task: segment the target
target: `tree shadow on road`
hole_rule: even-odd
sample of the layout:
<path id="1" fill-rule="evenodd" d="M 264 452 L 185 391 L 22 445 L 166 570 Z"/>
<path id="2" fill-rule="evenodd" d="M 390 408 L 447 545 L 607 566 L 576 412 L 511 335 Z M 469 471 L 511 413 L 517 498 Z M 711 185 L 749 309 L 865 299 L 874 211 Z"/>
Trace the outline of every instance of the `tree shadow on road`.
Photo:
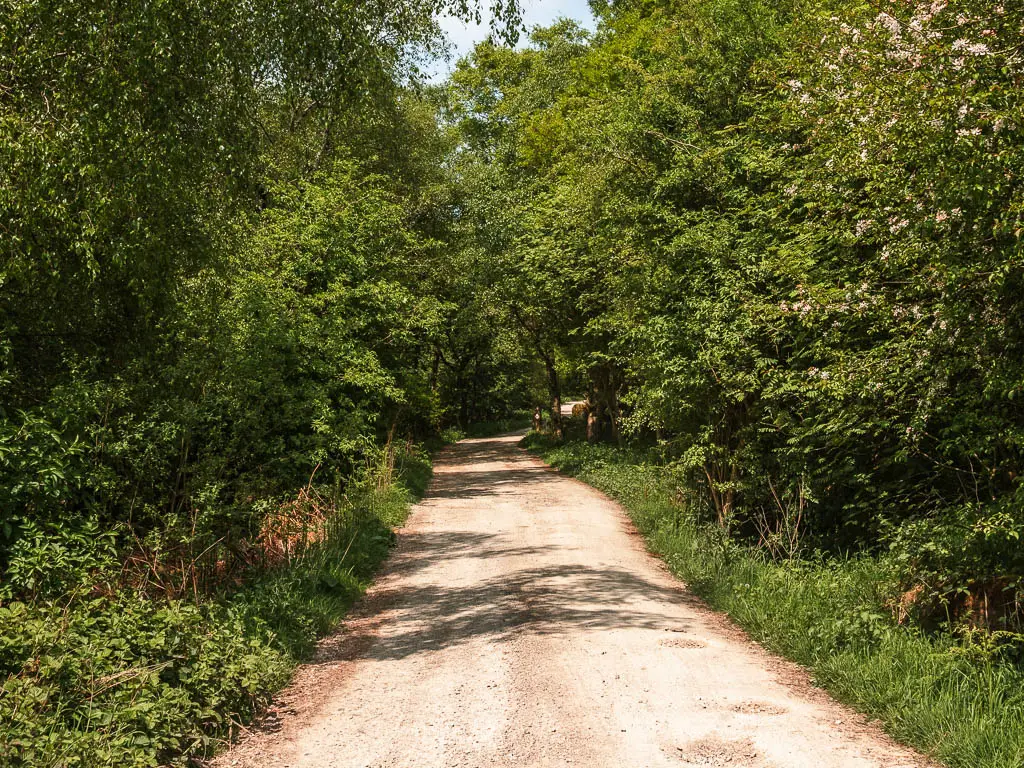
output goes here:
<path id="1" fill-rule="evenodd" d="M 518 466 L 513 469 L 502 469 L 470 471 L 455 471 L 436 473 L 425 498 L 426 503 L 437 500 L 446 502 L 501 495 L 544 483 L 550 483 L 552 479 L 551 471 L 544 467 Z"/>
<path id="2" fill-rule="evenodd" d="M 411 584 L 403 577 L 425 565 L 435 565 L 442 559 L 471 558 L 540 557 L 553 547 L 509 547 L 503 537 L 471 532 L 413 533 L 392 573 L 401 577 L 373 592 L 361 607 L 361 617 L 318 655 L 319 664 L 358 659 L 395 660 L 479 640 L 495 645 L 528 635 L 539 636 L 579 635 L 588 631 L 635 629 L 686 631 L 690 624 L 665 608 L 695 600 L 680 589 L 661 585 L 621 568 L 608 566 L 566 565 L 534 566 L 501 573 L 472 585 Z"/>

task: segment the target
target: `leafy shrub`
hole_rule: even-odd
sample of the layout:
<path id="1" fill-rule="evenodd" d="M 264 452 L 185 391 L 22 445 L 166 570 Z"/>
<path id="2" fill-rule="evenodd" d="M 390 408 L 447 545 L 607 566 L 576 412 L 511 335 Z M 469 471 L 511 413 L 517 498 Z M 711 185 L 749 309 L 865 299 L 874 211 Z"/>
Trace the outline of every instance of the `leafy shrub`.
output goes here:
<path id="1" fill-rule="evenodd" d="M 114 566 L 117 558 L 116 531 L 102 528 L 96 518 L 74 519 L 62 522 L 25 520 L 14 518 L 8 522 L 18 533 L 8 551 L 4 582 L 0 586 L 0 600 L 11 600 L 15 598 L 48 600 L 84 589 L 95 588 Z"/>
<path id="2" fill-rule="evenodd" d="M 334 512 L 327 536 L 311 544 L 289 563 L 263 572 L 250 572 L 243 586 L 197 603 L 153 598 L 130 589 L 96 595 L 83 591 L 81 577 L 96 578 L 94 569 L 106 565 L 111 539 L 87 526 L 73 535 L 23 536 L 16 556 L 22 585 L 35 599 L 30 603 L 2 598 L 0 608 L 0 763 L 15 766 L 132 766 L 183 765 L 208 753 L 238 725 L 249 720 L 289 678 L 293 666 L 312 651 L 318 638 L 333 628 L 364 589 L 395 540 L 391 527 L 401 523 L 416 492 L 424 488 L 431 472 L 428 459 L 413 449 L 400 462 L 397 476 L 410 482 L 379 487 L 372 481 L 351 487 L 348 502 Z M 67 549 L 57 568 L 35 565 L 34 558 Z M 29 589 L 26 578 L 46 578 L 50 597 L 43 600 L 39 582 Z"/>
<path id="3" fill-rule="evenodd" d="M 935 517 L 906 521 L 893 528 L 886 537 L 890 547 L 887 560 L 897 568 L 906 600 L 904 609 L 925 624 L 944 622 L 950 629 L 961 624 L 993 630 L 1006 630 L 1020 627 L 1022 623 L 1021 605 L 1024 585 L 1016 574 L 1024 574 L 1024 552 L 1020 540 L 1024 525 L 1013 505 L 975 505 L 942 511 Z"/>

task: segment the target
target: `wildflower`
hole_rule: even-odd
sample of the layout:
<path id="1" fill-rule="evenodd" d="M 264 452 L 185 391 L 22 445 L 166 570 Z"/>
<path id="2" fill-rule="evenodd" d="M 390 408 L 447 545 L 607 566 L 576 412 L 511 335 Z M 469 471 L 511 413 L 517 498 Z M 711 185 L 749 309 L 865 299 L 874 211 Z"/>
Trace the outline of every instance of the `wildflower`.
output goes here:
<path id="1" fill-rule="evenodd" d="M 868 232 L 871 228 L 873 223 L 872 220 L 866 219 L 862 219 L 857 222 L 855 229 L 856 235 L 861 236 Z"/>

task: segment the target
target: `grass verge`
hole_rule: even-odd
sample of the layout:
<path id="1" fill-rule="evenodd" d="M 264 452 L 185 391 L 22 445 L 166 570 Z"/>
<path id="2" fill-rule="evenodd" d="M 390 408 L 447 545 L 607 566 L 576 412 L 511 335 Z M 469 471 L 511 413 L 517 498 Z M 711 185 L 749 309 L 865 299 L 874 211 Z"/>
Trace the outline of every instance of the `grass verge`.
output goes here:
<path id="1" fill-rule="evenodd" d="M 948 636 L 932 636 L 915 629 L 897 625 L 883 603 L 883 588 L 889 576 L 884 562 L 869 557 L 774 562 L 759 551 L 738 545 L 719 529 L 690 520 L 673 500 L 678 486 L 669 473 L 638 452 L 577 442 L 555 445 L 542 436 L 529 435 L 523 444 L 551 465 L 607 493 L 623 505 L 647 541 L 649 548 L 663 558 L 672 571 L 712 607 L 725 612 L 761 644 L 809 668 L 816 683 L 853 707 L 881 721 L 887 731 L 897 739 L 924 751 L 952 768 L 1021 768 L 1024 764 L 1024 671 L 1014 665 L 990 662 Z"/>
<path id="2" fill-rule="evenodd" d="M 0 766 L 62 767 L 188 765 L 212 753 L 221 742 L 268 703 L 271 696 L 287 682 L 296 664 L 311 654 L 317 639 L 335 627 L 369 583 L 393 541 L 392 527 L 404 521 L 412 501 L 424 492 L 431 473 L 429 458 L 418 452 L 405 456 L 393 483 L 383 487 L 371 482 L 352 490 L 329 529 L 331 534 L 285 566 L 266 571 L 228 593 L 192 601 L 160 600 L 124 589 L 103 593 L 69 595 L 58 601 L 0 604 Z"/>

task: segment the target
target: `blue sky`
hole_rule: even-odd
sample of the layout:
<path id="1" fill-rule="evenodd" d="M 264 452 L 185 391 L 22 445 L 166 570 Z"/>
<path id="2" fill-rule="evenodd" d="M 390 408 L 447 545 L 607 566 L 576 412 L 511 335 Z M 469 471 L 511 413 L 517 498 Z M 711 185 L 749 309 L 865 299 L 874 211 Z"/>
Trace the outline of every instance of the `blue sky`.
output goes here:
<path id="1" fill-rule="evenodd" d="M 582 26 L 592 30 L 596 25 L 586 0 L 521 0 L 523 15 L 523 21 L 527 29 L 537 25 L 547 26 L 559 17 L 568 17 L 580 22 Z M 439 61 L 432 67 L 425 68 L 432 73 L 431 80 L 443 80 L 459 58 L 469 52 L 475 43 L 485 38 L 490 30 L 490 17 L 485 8 L 481 25 L 467 24 L 450 17 L 444 17 L 440 20 L 442 28 L 446 33 L 454 46 L 453 57 L 450 63 Z"/>

